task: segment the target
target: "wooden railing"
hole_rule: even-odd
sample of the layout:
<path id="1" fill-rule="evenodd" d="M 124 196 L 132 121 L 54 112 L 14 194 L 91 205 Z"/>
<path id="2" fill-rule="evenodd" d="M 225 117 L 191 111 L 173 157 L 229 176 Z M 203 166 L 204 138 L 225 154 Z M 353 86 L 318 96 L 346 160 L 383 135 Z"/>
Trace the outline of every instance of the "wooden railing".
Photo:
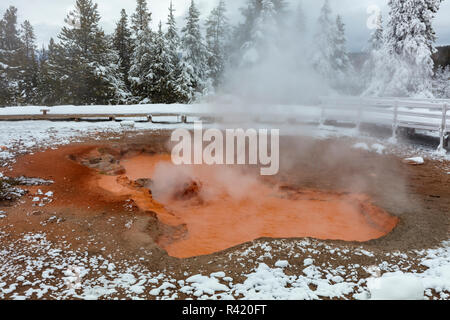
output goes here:
<path id="1" fill-rule="evenodd" d="M 439 132 L 440 142 L 439 149 L 442 150 L 448 142 L 448 135 L 450 131 L 450 100 L 440 99 L 415 99 L 393 98 L 331 98 L 321 98 L 322 121 L 329 120 L 339 120 L 339 111 L 351 110 L 354 118 L 346 119 L 355 122 L 358 128 L 362 122 L 387 125 L 392 125 L 393 138 L 396 138 L 397 132 L 399 128 L 406 128 L 418 130 L 436 131 Z"/>

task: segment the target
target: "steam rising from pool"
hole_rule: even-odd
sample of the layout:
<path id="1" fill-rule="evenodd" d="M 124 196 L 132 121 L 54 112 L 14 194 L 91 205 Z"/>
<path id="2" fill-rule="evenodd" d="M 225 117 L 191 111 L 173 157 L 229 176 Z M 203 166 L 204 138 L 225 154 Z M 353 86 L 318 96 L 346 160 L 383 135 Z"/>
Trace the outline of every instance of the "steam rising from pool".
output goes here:
<path id="1" fill-rule="evenodd" d="M 174 257 L 184 258 L 214 253 L 250 241 L 263 237 L 276 238 L 295 238 L 310 237 L 319 239 L 353 241 L 362 242 L 379 238 L 391 232 L 399 220 L 372 204 L 368 196 L 361 194 L 336 193 L 305 189 L 296 189 L 283 185 L 270 185 L 260 180 L 260 176 L 242 168 L 200 165 L 194 166 L 176 166 L 171 163 L 169 155 L 152 155 L 142 154 L 121 160 L 121 164 L 125 169 L 125 174 L 121 176 L 98 176 L 96 181 L 100 187 L 116 194 L 130 196 L 142 210 L 155 212 L 160 222 L 173 227 L 186 226 L 186 232 L 181 238 L 173 239 L 162 237 L 159 245 Z M 137 188 L 132 182 L 144 178 L 151 179 L 145 188 Z"/>

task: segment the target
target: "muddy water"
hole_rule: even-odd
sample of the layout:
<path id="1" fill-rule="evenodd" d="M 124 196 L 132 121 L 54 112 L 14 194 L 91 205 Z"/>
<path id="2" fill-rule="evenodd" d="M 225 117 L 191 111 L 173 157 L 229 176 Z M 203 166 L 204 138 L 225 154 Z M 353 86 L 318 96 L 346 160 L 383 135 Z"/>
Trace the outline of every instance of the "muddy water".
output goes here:
<path id="1" fill-rule="evenodd" d="M 174 226 L 186 224 L 188 233 L 181 239 L 174 241 L 165 241 L 159 244 L 172 256 L 183 258 L 213 253 L 262 237 L 281 238 L 291 238 L 310 237 L 320 239 L 352 241 L 366 241 L 379 238 L 392 231 L 398 220 L 379 208 L 373 206 L 367 196 L 359 194 L 344 194 L 328 193 L 315 190 L 293 190 L 288 188 L 261 183 L 256 176 L 246 174 L 235 168 L 207 166 L 175 166 L 171 164 L 169 156 L 139 155 L 120 161 L 126 172 L 123 176 L 99 176 L 96 182 L 101 188 L 119 195 L 129 195 L 141 209 L 155 211 L 162 223 Z M 152 178 L 151 188 L 153 196 L 143 189 L 132 187 L 126 183 L 143 178 Z M 188 189 L 188 193 L 182 191 Z"/>

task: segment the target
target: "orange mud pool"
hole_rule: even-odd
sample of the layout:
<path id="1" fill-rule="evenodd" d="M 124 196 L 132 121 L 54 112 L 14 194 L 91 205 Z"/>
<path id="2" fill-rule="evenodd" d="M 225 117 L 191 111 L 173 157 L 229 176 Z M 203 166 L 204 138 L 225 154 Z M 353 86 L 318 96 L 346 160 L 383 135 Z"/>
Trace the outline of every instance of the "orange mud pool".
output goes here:
<path id="1" fill-rule="evenodd" d="M 95 189 L 99 188 L 115 196 L 129 196 L 141 210 L 155 213 L 160 223 L 173 227 L 183 227 L 184 232 L 175 238 L 170 236 L 158 238 L 158 245 L 167 251 L 170 256 L 184 258 L 214 253 L 250 241 L 263 237 L 276 238 L 299 238 L 308 237 L 325 240 L 339 240 L 363 242 L 380 238 L 392 231 L 398 223 L 398 219 L 372 204 L 371 199 L 363 194 L 334 193 L 315 190 L 296 189 L 283 185 L 270 185 L 260 180 L 259 176 L 234 168 L 222 166 L 176 166 L 172 164 L 168 155 L 153 155 L 142 153 L 122 157 L 120 161 L 121 169 L 111 175 L 97 174 L 90 176 L 90 183 Z"/>

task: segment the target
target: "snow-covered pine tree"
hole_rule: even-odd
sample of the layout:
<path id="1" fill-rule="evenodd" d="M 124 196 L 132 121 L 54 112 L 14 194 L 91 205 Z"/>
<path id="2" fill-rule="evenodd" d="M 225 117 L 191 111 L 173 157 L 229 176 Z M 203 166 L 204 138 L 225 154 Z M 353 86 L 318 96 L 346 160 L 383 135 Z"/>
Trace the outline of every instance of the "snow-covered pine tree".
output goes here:
<path id="1" fill-rule="evenodd" d="M 120 68 L 120 63 L 121 59 L 119 53 L 114 47 L 112 35 L 105 37 L 105 51 L 100 55 L 98 60 L 93 63 L 95 67 L 95 75 L 104 81 L 108 88 L 103 91 L 103 98 L 106 103 L 113 104 L 129 104 L 132 100 L 132 96 L 130 91 L 124 82 L 123 75 Z"/>
<path id="2" fill-rule="evenodd" d="M 247 0 L 246 6 L 240 8 L 241 13 L 243 17 L 243 22 L 238 25 L 235 29 L 233 33 L 234 44 L 233 48 L 232 48 L 234 52 L 239 52 L 243 45 L 250 40 L 255 20 L 259 16 L 260 10 L 257 5 L 259 3 L 255 0 Z"/>
<path id="3" fill-rule="evenodd" d="M 333 64 L 334 69 L 344 74 L 348 72 L 351 66 L 349 57 L 346 45 L 345 26 L 340 15 L 338 15 L 336 19 L 336 26 L 334 40 Z"/>
<path id="4" fill-rule="evenodd" d="M 280 19 L 284 18 L 284 16 L 287 12 L 287 4 L 285 0 L 272 0 L 272 1 L 274 8 L 275 13 L 275 17 L 278 22 L 280 22 Z"/>
<path id="5" fill-rule="evenodd" d="M 19 96 L 18 94 L 19 104 L 24 105 L 33 105 L 38 103 L 37 98 L 38 67 L 36 55 L 36 50 L 34 29 L 28 20 L 25 20 L 21 27 L 21 46 L 19 50 L 19 54 L 21 74 L 18 84 Z"/>
<path id="6" fill-rule="evenodd" d="M 1 23 L 0 32 L 0 94 L 0 105 L 17 105 L 19 102 L 19 90 L 18 86 L 21 74 L 20 60 L 19 53 L 21 46 L 21 40 L 17 25 L 17 8 L 10 6 L 5 12 Z"/>
<path id="7" fill-rule="evenodd" d="M 46 49 L 44 44 L 37 54 L 38 58 L 37 57 L 38 65 L 37 79 L 36 92 L 36 97 L 37 105 L 45 104 L 44 100 L 47 94 L 46 92 L 50 89 L 46 82 L 47 82 L 49 77 L 48 70 L 49 50 Z"/>
<path id="8" fill-rule="evenodd" d="M 172 64 L 172 60 L 167 48 L 166 38 L 162 30 L 162 24 L 160 21 L 158 30 L 154 36 L 154 43 L 152 55 L 153 57 L 153 61 L 147 76 L 147 80 L 151 89 L 150 94 L 152 103 L 172 103 L 176 102 L 175 88 L 174 86 L 175 82 L 173 76 L 174 67 Z"/>
<path id="9" fill-rule="evenodd" d="M 329 0 L 325 0 L 321 10 L 318 22 L 318 30 L 316 34 L 316 51 L 313 57 L 313 66 L 318 73 L 329 82 L 330 86 L 335 89 L 342 92 L 349 93 L 354 90 L 352 74 L 353 69 L 346 46 L 345 26 L 339 14 L 333 22 L 332 16 L 332 12 L 330 7 Z"/>
<path id="10" fill-rule="evenodd" d="M 220 1 L 217 7 L 213 9 L 206 22 L 206 42 L 209 53 L 208 65 L 209 69 L 209 77 L 212 79 L 214 87 L 217 88 L 221 82 L 225 68 L 227 57 L 229 51 L 230 33 L 230 27 L 226 13 L 226 5 L 224 0 L 220 0 Z"/>
<path id="11" fill-rule="evenodd" d="M 376 20 L 376 27 L 372 33 L 369 40 L 369 52 L 376 50 L 380 50 L 382 48 L 384 41 L 384 34 L 383 21 L 382 14 L 380 11 L 377 15 Z"/>
<path id="12" fill-rule="evenodd" d="M 38 92 L 38 98 L 40 103 L 49 106 L 61 104 L 63 100 L 62 97 L 67 94 L 64 85 L 65 80 L 67 76 L 64 69 L 65 62 L 62 48 L 56 44 L 53 38 L 51 38 L 47 49 L 44 56 L 41 56 L 39 67 L 39 78 L 37 90 Z"/>
<path id="13" fill-rule="evenodd" d="M 371 95 L 380 91 L 380 85 L 379 81 L 382 76 L 385 60 L 383 46 L 384 48 L 384 32 L 382 15 L 380 11 L 376 18 L 376 26 L 369 39 L 366 51 L 367 58 L 362 68 L 360 77 L 363 88 L 364 87 L 362 95 L 365 96 Z"/>
<path id="14" fill-rule="evenodd" d="M 335 81 L 334 86 L 342 92 L 349 93 L 355 89 L 352 82 L 353 78 L 353 68 L 349 56 L 346 45 L 345 26 L 340 15 L 338 15 L 336 19 L 336 24 L 335 33 L 333 37 L 334 42 L 333 42 L 332 65 L 334 72 L 335 77 Z"/>
<path id="15" fill-rule="evenodd" d="M 320 15 L 318 21 L 318 29 L 315 37 L 316 45 L 316 50 L 313 59 L 313 63 L 314 67 L 320 75 L 328 77 L 334 73 L 332 62 L 333 51 L 333 45 L 334 41 L 333 36 L 335 33 L 335 26 L 332 20 L 331 15 L 331 8 L 329 2 L 329 0 L 325 0 L 320 12 Z"/>
<path id="16" fill-rule="evenodd" d="M 114 37 L 113 41 L 115 50 L 117 51 L 120 59 L 120 69 L 124 83 L 126 84 L 127 88 L 130 88 L 130 83 L 128 77 L 131 64 L 131 57 L 133 50 L 133 44 L 131 31 L 128 25 L 128 17 L 124 8 L 121 12 L 121 17 L 119 21 L 116 26 Z"/>
<path id="17" fill-rule="evenodd" d="M 257 33 L 261 33 L 275 30 L 276 20 L 276 7 L 273 0 L 261 0 L 261 11 L 259 16 L 256 21 L 255 26 L 255 30 Z M 257 34 L 256 36 L 262 38 L 264 34 Z"/>
<path id="18" fill-rule="evenodd" d="M 179 36 L 176 24 L 175 15 L 175 9 L 173 5 L 173 4 L 172 0 L 170 3 L 167 24 L 166 38 L 168 42 L 168 46 L 172 49 L 173 52 L 175 52 L 179 49 L 181 41 Z"/>
<path id="19" fill-rule="evenodd" d="M 125 85 L 121 79 L 116 55 L 110 45 L 110 40 L 105 35 L 99 24 L 100 17 L 98 11 L 97 5 L 90 0 L 76 0 L 75 9 L 69 13 L 65 20 L 68 25 L 63 27 L 59 36 L 60 42 L 55 51 L 57 56 L 50 66 L 50 73 L 65 90 L 61 97 L 59 103 L 66 104 L 86 105 L 91 104 L 104 104 L 126 102 Z"/>
<path id="20" fill-rule="evenodd" d="M 294 17 L 295 32 L 299 33 L 300 36 L 303 36 L 305 34 L 306 30 L 306 17 L 302 3 L 303 2 L 299 2 L 299 4 L 297 6 L 296 11 Z"/>
<path id="21" fill-rule="evenodd" d="M 207 80 L 208 72 L 208 64 L 207 66 L 208 53 L 201 33 L 199 19 L 200 14 L 195 4 L 194 0 L 191 0 L 191 4 L 186 19 L 186 25 L 182 30 L 182 65 L 186 72 L 186 79 L 189 85 L 189 96 L 190 100 L 196 99 L 196 95 L 204 93 L 204 91 L 208 86 Z"/>
<path id="22" fill-rule="evenodd" d="M 132 23 L 132 28 L 135 34 L 135 38 L 137 38 L 140 32 L 147 32 L 150 28 L 150 24 L 152 19 L 151 16 L 152 15 L 148 8 L 148 5 L 146 0 L 137 0 L 136 8 L 135 11 L 131 17 Z"/>
<path id="23" fill-rule="evenodd" d="M 189 79 L 189 75 L 184 67 L 181 59 L 181 40 L 178 34 L 176 22 L 174 13 L 175 11 L 172 1 L 170 3 L 167 24 L 167 30 L 165 35 L 166 41 L 166 49 L 171 61 L 173 69 L 171 73 L 173 75 L 171 81 L 174 82 L 170 84 L 173 89 L 173 93 L 174 97 L 168 100 L 167 103 L 177 102 L 180 103 L 186 103 L 189 101 L 191 94 Z"/>
<path id="24" fill-rule="evenodd" d="M 277 26 L 277 13 L 275 9 L 276 8 L 272 0 L 260 0 L 260 7 L 259 14 L 254 21 L 254 23 L 249 40 L 242 46 L 243 53 L 242 58 L 242 65 L 252 65 L 261 60 L 263 55 L 268 53 L 269 45 L 272 49 L 276 40 Z"/>
<path id="25" fill-rule="evenodd" d="M 433 92 L 435 97 L 443 99 L 450 99 L 450 65 L 446 65 L 448 66 L 439 66 L 436 71 L 435 74 L 433 82 Z"/>
<path id="26" fill-rule="evenodd" d="M 384 53 L 387 57 L 386 63 L 387 85 L 383 87 L 379 95 L 432 97 L 432 79 L 434 66 L 432 55 L 435 51 L 434 44 L 436 37 L 432 24 L 432 20 L 440 8 L 441 0 L 389 0 L 390 12 L 386 35 L 385 51 Z"/>
<path id="27" fill-rule="evenodd" d="M 150 26 L 151 20 L 151 14 L 148 9 L 146 0 L 138 0 L 136 10 L 132 17 L 132 28 L 135 34 L 134 45 L 134 49 L 131 61 L 131 67 L 129 73 L 129 78 L 133 94 L 133 101 L 140 103 L 150 103 L 151 89 L 147 77 L 152 64 L 153 40 L 153 33 Z"/>
<path id="28" fill-rule="evenodd" d="M 2 19 L 0 19 L 0 106 L 3 106 L 7 105 L 10 99 L 10 95 L 8 79 L 7 74 L 7 67 L 5 59 L 5 52 L 6 54 L 4 42 L 6 37 L 5 30 L 5 21 Z"/>

